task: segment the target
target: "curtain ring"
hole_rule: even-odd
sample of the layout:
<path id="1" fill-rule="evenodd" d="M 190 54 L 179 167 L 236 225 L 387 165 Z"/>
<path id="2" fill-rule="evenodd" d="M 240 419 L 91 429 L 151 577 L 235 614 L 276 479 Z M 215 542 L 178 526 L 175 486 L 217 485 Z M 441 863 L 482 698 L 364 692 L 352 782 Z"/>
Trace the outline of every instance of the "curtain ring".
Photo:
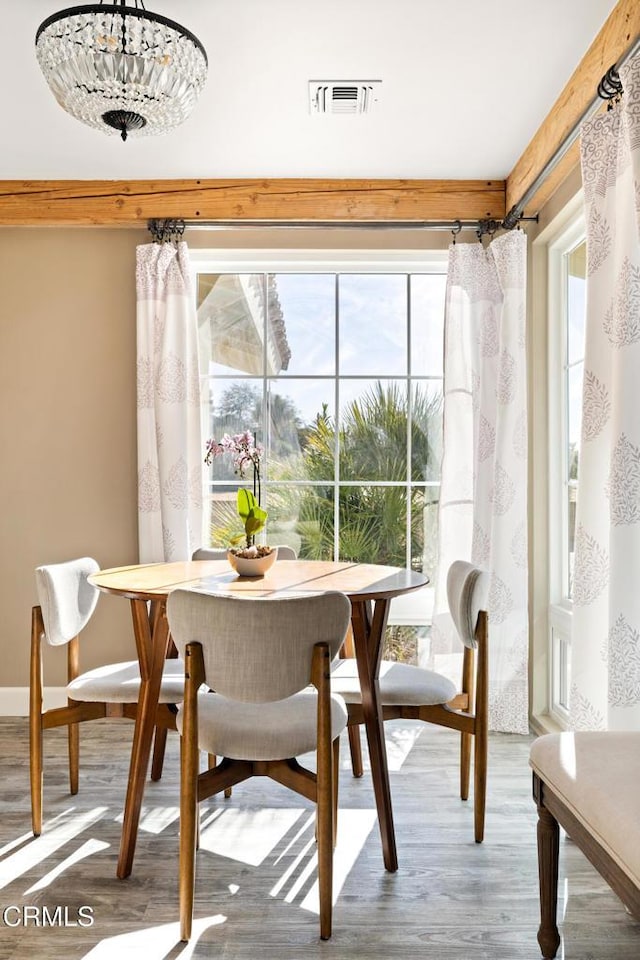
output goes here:
<path id="1" fill-rule="evenodd" d="M 456 219 L 452 228 L 452 238 L 453 236 L 452 242 L 454 246 L 456 243 L 456 239 L 457 235 L 461 232 L 462 228 L 461 220 Z"/>

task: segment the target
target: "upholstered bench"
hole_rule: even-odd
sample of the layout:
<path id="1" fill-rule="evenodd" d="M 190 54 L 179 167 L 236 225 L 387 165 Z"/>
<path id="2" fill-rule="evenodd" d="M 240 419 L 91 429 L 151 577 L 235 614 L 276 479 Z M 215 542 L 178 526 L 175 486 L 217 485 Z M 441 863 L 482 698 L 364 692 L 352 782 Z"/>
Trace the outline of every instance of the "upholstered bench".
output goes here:
<path id="1" fill-rule="evenodd" d="M 635 917 L 640 919 L 640 733 L 607 731 L 553 734 L 540 737 L 532 744 L 530 761 L 533 771 L 533 790 L 538 809 L 538 848 L 541 920 L 538 939 L 545 960 L 555 957 L 560 941 L 556 920 L 558 877 L 559 829 L 561 825 Z"/>

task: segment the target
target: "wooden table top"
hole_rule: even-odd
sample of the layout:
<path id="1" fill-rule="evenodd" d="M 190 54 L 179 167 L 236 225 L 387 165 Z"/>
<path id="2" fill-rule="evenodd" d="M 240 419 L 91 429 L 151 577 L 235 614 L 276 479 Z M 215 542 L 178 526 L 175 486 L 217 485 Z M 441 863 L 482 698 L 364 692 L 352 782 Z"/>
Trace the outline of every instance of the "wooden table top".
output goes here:
<path id="1" fill-rule="evenodd" d="M 301 560 L 276 562 L 263 578 L 241 577 L 231 569 L 227 560 L 211 561 L 193 561 L 137 565 L 101 570 L 89 577 L 89 581 L 102 591 L 132 599 L 155 600 L 166 598 L 171 591 L 178 588 L 187 588 L 211 592 L 220 592 L 259 597 L 285 593 L 303 593 L 319 591 L 337 590 L 344 593 L 352 599 L 371 600 L 390 598 L 416 590 L 428 584 L 428 578 L 420 573 L 401 568 L 362 563 Z"/>

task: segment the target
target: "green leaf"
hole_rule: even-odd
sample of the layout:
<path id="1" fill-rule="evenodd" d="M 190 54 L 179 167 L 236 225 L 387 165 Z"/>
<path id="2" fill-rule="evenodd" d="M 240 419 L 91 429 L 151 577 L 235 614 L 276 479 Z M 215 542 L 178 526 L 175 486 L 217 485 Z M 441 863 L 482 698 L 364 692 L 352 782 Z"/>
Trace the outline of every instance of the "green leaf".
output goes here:
<path id="1" fill-rule="evenodd" d="M 251 491 L 245 488 L 240 488 L 237 495 L 238 513 L 244 524 L 245 532 L 248 537 L 252 537 L 264 528 L 268 515 L 266 511 L 260 507 L 255 497 Z"/>
<path id="2" fill-rule="evenodd" d="M 247 533 L 247 536 L 251 537 L 260 532 L 264 526 L 267 516 L 264 510 L 260 510 L 260 506 L 256 509 L 260 512 L 256 513 L 252 510 L 244 523 L 244 527 Z"/>
<path id="3" fill-rule="evenodd" d="M 239 488 L 237 495 L 237 509 L 240 517 L 245 523 L 253 508 L 257 506 L 257 500 L 251 491 L 245 488 Z"/>

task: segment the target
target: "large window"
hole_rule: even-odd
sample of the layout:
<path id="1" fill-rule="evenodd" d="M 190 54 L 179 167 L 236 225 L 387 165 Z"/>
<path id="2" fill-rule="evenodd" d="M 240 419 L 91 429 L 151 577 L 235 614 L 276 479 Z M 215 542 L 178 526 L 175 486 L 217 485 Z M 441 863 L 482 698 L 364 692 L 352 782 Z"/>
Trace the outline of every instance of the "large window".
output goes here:
<path id="1" fill-rule="evenodd" d="M 302 558 L 349 559 L 411 567 L 435 577 L 437 562 L 437 529 L 442 431 L 443 324 L 446 259 L 405 263 L 359 259 L 359 261 L 225 263 L 215 259 L 195 264 L 204 394 L 208 397 L 207 436 L 251 429 L 266 449 L 266 465 L 263 504 L 269 512 L 268 541 L 293 546 Z M 221 544 L 235 521 L 235 491 L 239 483 L 229 462 L 220 457 L 210 468 L 205 540 Z M 430 592 L 393 608 L 394 618 L 419 628 L 430 621 Z"/>
<path id="2" fill-rule="evenodd" d="M 550 338 L 550 425 L 550 606 L 550 712 L 562 723 L 567 720 L 571 677 L 571 623 L 575 520 L 579 472 L 586 295 L 586 246 L 582 220 L 578 219 L 549 249 Z"/>

